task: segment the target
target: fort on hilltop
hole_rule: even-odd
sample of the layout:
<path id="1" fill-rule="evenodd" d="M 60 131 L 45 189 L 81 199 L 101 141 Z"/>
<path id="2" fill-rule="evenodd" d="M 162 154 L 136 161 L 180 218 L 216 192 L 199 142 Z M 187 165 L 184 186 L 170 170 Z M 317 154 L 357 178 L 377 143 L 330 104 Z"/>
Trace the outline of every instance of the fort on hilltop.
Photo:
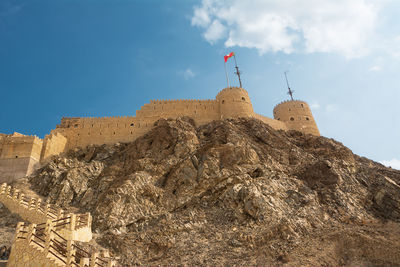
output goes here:
<path id="1" fill-rule="evenodd" d="M 157 120 L 161 118 L 175 118 L 186 116 L 192 117 L 198 126 L 219 119 L 243 117 L 259 119 L 275 129 L 290 130 L 296 130 L 306 134 L 319 135 L 319 131 L 308 104 L 302 101 L 294 100 L 282 102 L 276 106 L 273 111 L 274 119 L 254 113 L 251 101 L 246 90 L 237 86 L 224 89 L 218 93 L 215 99 L 211 100 L 153 100 L 143 105 L 140 110 L 136 111 L 136 116 L 91 118 L 87 117 L 62 118 L 61 123 L 47 135 L 43 140 L 35 136 L 27 136 L 17 133 L 9 135 L 0 134 L 0 183 L 11 181 L 30 174 L 50 157 L 77 147 L 83 147 L 93 144 L 99 145 L 104 144 L 112 144 L 118 142 L 130 142 L 149 131 Z"/>

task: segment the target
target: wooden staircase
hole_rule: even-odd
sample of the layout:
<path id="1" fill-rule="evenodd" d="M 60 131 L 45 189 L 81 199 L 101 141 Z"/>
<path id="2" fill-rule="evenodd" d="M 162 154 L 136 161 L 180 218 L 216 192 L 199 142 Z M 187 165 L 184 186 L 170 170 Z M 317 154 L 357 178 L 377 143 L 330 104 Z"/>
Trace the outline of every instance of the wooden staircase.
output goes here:
<path id="1" fill-rule="evenodd" d="M 30 224 L 22 222 L 18 223 L 15 236 L 7 266 L 42 266 L 107 267 L 112 267 L 117 265 L 116 261 L 109 256 L 109 252 L 105 250 L 100 253 L 94 250 L 89 252 L 77 244 L 77 241 L 86 242 L 90 241 L 92 237 L 91 227 L 92 219 L 90 213 L 80 214 L 75 214 L 71 213 L 67 214 L 61 209 L 49 204 L 42 204 L 40 200 L 33 198 L 28 198 L 21 192 L 17 189 L 2 183 L 0 190 L 0 202 L 2 202 L 13 212 L 17 213 L 23 218 L 32 223 Z"/>

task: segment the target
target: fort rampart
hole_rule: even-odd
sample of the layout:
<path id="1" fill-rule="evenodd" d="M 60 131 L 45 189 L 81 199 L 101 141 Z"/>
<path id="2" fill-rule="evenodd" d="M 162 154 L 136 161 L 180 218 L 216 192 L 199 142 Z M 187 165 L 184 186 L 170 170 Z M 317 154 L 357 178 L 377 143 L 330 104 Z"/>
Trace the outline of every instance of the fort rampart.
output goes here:
<path id="1" fill-rule="evenodd" d="M 43 203 L 40 199 L 27 197 L 19 190 L 10 186 L 5 183 L 3 183 L 0 188 L 0 201 L 11 211 L 20 215 L 21 218 L 27 221 L 37 224 L 44 224 L 49 220 L 57 225 L 62 224 L 63 227 L 58 229 L 61 235 L 68 240 L 76 240 L 84 242 L 90 241 L 92 237 L 91 228 L 92 219 L 90 213 L 82 214 L 66 214 L 64 210 L 48 203 Z M 64 226 L 69 225 L 69 228 Z"/>
<path id="2" fill-rule="evenodd" d="M 7 266 L 87 266 L 85 267 L 106 266 L 111 267 L 116 265 L 116 262 L 110 258 L 108 251 L 97 252 L 96 250 L 88 251 L 78 245 L 77 241 L 84 242 L 89 242 L 92 238 L 91 225 L 92 219 L 90 213 L 80 214 L 66 213 L 61 209 L 49 204 L 43 204 L 41 200 L 36 198 L 28 198 L 19 190 L 4 183 L 0 188 L 0 202 L 4 204 L 11 212 L 19 214 L 23 219 L 31 223 L 18 222 L 15 236 Z"/>
<path id="3" fill-rule="evenodd" d="M 43 144 L 40 156 L 40 161 L 43 162 L 45 158 L 46 159 L 50 157 L 52 155 L 57 155 L 65 151 L 67 143 L 67 138 L 61 134 L 57 133 L 53 133 L 55 134 L 46 135 L 43 141 Z"/>
<path id="4" fill-rule="evenodd" d="M 276 120 L 284 122 L 286 125 L 287 129 L 300 131 L 307 134 L 311 134 L 319 136 L 320 134 L 318 128 L 314 119 L 311 111 L 307 103 L 303 101 L 293 100 L 295 101 L 284 101 L 274 107 L 273 113 Z"/>
<path id="5" fill-rule="evenodd" d="M 27 136 L 16 133 L 9 135 L 0 135 L 0 182 L 10 182 L 15 179 L 29 174 L 39 165 L 41 152 L 43 144 L 42 140 L 36 136 Z"/>
<path id="6" fill-rule="evenodd" d="M 64 239 L 51 224 L 46 223 L 45 225 L 29 224 L 21 222 L 18 223 L 15 236 L 7 266 L 18 266 L 35 267 L 39 266 L 50 267 L 59 266 L 74 267 L 116 267 L 116 261 L 111 258 L 107 250 L 90 252 L 78 245 L 76 241 Z"/>
<path id="7" fill-rule="evenodd" d="M 307 103 L 300 101 L 289 101 L 283 102 L 274 108 L 274 119 L 254 113 L 250 98 L 246 90 L 236 87 L 222 89 L 213 100 L 152 100 L 136 111 L 136 116 L 85 118 L 81 117 L 65 118 L 45 137 L 43 141 L 36 137 L 31 137 L 15 134 L 10 136 L 0 135 L 0 182 L 8 182 L 20 177 L 28 175 L 38 166 L 38 162 L 42 163 L 53 156 L 78 147 L 83 147 L 93 144 L 100 145 L 121 142 L 130 142 L 149 131 L 157 120 L 161 118 L 175 118 L 186 116 L 192 117 L 198 126 L 219 119 L 242 117 L 255 118 L 263 121 L 275 129 L 282 130 L 296 130 L 308 134 L 319 135 L 319 131 Z"/>

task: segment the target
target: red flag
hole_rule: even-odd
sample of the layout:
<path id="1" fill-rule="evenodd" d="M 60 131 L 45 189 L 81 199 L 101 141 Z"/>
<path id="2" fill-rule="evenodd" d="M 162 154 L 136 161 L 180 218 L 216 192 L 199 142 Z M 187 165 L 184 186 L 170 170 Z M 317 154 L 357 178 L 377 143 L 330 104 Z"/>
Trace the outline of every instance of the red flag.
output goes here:
<path id="1" fill-rule="evenodd" d="M 233 56 L 234 56 L 234 52 L 233 52 L 229 53 L 229 54 L 224 56 L 225 64 L 229 58 Z"/>

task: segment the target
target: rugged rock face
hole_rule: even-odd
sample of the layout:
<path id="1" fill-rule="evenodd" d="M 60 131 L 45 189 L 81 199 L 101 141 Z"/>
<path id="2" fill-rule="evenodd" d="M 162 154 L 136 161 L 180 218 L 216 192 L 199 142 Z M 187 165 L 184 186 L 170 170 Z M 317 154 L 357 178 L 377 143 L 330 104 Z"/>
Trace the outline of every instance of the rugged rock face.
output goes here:
<path id="1" fill-rule="evenodd" d="M 113 251 L 124 265 L 220 265 L 309 266 L 400 266 L 400 172 L 353 154 L 349 149 L 334 140 L 293 132 L 276 131 L 260 121 L 253 119 L 218 120 L 198 128 L 189 117 L 176 120 L 159 120 L 152 131 L 131 143 L 108 146 L 92 146 L 55 158 L 29 178 L 33 190 L 61 206 L 76 208 L 83 212 L 91 211 L 94 221 L 94 229 L 98 234 L 98 242 Z"/>
<path id="2" fill-rule="evenodd" d="M 13 240 L 15 231 L 17 224 L 19 221 L 23 221 L 21 217 L 14 213 L 11 213 L 4 205 L 0 203 L 0 260 L 7 259 L 9 255 L 5 255 L 4 246 L 8 249 L 11 247 Z"/>

